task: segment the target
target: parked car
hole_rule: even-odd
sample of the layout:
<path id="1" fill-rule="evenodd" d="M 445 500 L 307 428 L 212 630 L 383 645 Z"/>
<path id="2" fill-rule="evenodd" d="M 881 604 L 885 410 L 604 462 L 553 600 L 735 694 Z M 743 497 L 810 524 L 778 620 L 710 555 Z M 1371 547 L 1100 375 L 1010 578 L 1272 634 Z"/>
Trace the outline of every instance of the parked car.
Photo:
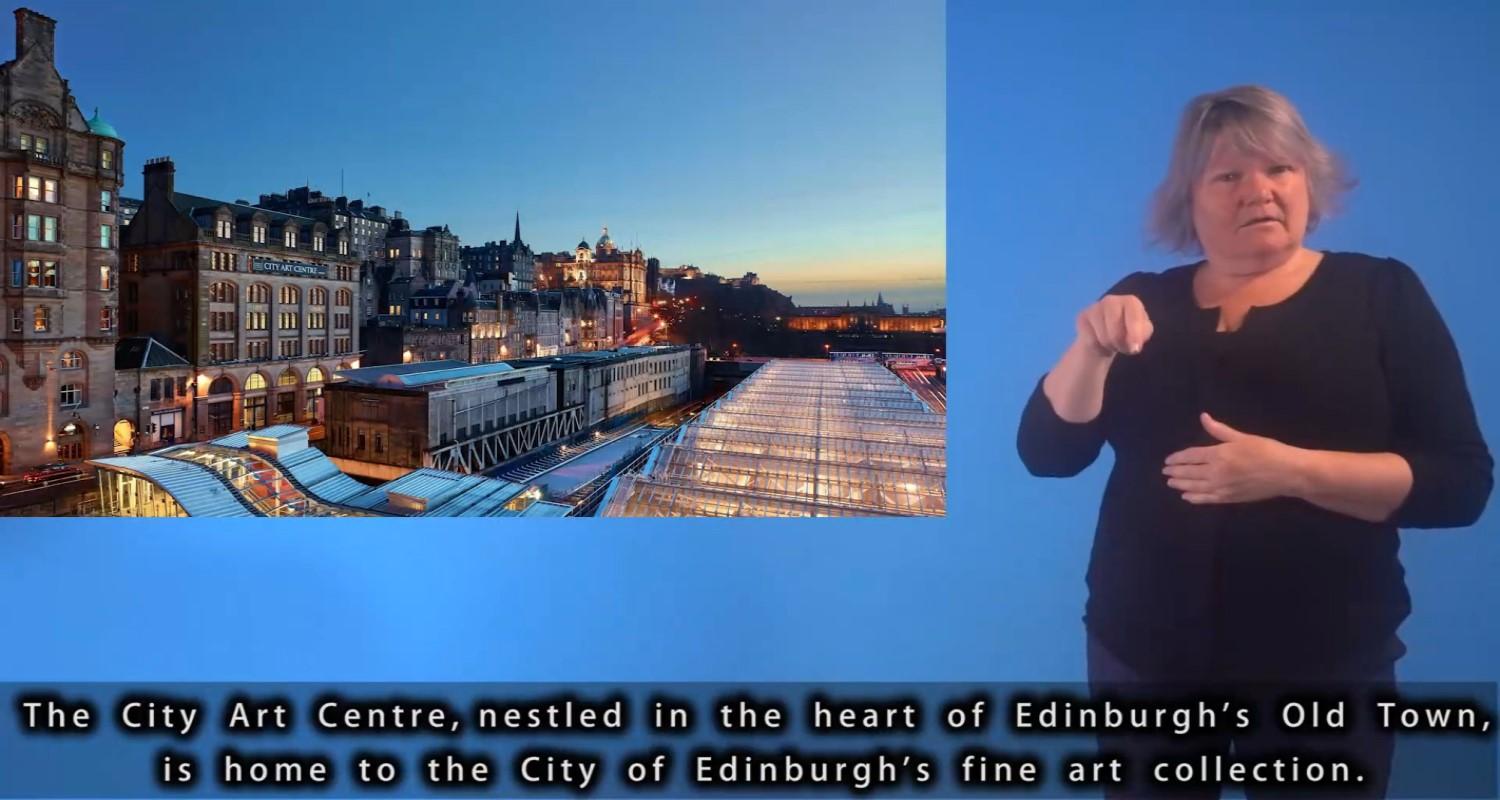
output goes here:
<path id="1" fill-rule="evenodd" d="M 55 462 L 34 468 L 24 473 L 24 481 L 30 485 L 44 485 L 74 479 L 80 477 L 84 474 L 82 469 L 75 465 L 64 462 Z"/>

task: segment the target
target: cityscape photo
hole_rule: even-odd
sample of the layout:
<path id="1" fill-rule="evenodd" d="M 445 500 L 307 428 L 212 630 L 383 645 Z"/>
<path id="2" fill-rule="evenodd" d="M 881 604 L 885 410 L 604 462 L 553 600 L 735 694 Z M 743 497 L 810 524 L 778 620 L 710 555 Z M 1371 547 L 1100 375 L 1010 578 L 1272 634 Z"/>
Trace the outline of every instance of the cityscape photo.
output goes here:
<path id="1" fill-rule="evenodd" d="M 685 4 L 438 4 L 416 32 L 395 12 L 354 20 L 343 6 L 297 11 L 294 31 L 269 12 L 244 21 L 236 9 L 166 4 L 112 9 L 70 2 L 15 10 L 15 54 L 0 67 L 8 235 L 3 240 L 5 327 L 0 347 L 0 516 L 680 517 L 939 516 L 946 514 L 946 395 L 944 10 L 941 2 Z"/>

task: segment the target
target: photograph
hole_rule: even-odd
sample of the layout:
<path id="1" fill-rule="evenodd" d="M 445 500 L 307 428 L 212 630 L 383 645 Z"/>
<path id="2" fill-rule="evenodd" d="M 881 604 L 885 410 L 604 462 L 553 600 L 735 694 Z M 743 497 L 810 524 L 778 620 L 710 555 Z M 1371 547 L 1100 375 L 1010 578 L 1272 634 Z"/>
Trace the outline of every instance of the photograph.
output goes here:
<path id="1" fill-rule="evenodd" d="M 167 2 L 110 12 L 135 39 L 100 24 L 92 3 L 60 2 L 54 10 L 17 9 L 15 55 L 0 67 L 9 235 L 2 240 L 6 325 L 0 356 L 0 514 L 16 516 L 697 517 L 943 516 L 947 505 L 943 7 L 932 2 L 871 9 L 879 24 L 922 33 L 878 53 L 851 41 L 810 46 L 840 10 L 784 4 L 785 16 L 699 4 L 440 4 L 422 33 L 391 12 L 350 23 L 330 4 L 290 31 L 227 7 L 188 16 Z M 254 54 L 274 28 L 277 52 L 257 54 L 269 75 L 184 83 L 174 62 L 153 58 L 153 41 L 210 64 L 220 51 Z M 413 45 L 363 59 L 361 41 L 405 38 Z M 342 82 L 321 77 L 331 63 L 366 78 Z M 574 41 L 571 32 L 582 21 L 610 32 Z"/>

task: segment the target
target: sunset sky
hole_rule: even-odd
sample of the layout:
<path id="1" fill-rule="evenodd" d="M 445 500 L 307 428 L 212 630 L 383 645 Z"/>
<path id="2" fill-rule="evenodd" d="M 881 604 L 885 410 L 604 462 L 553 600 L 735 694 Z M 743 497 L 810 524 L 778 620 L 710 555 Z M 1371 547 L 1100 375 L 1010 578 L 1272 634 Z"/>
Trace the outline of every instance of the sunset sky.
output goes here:
<path id="1" fill-rule="evenodd" d="M 416 225 L 447 224 L 466 244 L 508 238 L 519 209 L 524 239 L 538 250 L 564 250 L 608 227 L 618 245 L 639 246 L 667 266 L 690 263 L 727 276 L 751 271 L 803 303 L 858 302 L 883 290 L 890 301 L 923 309 L 944 304 L 945 249 L 945 55 L 943 3 L 911 0 L 729 3 L 646 2 L 302 3 L 192 4 L 165 0 L 98 11 L 98 3 L 70 0 L 34 6 L 57 20 L 57 61 L 86 116 L 96 107 L 126 140 L 127 196 L 140 195 L 140 163 L 153 156 L 172 156 L 180 190 L 234 201 L 307 184 L 337 195 L 342 169 L 345 193 L 401 212 Z"/>

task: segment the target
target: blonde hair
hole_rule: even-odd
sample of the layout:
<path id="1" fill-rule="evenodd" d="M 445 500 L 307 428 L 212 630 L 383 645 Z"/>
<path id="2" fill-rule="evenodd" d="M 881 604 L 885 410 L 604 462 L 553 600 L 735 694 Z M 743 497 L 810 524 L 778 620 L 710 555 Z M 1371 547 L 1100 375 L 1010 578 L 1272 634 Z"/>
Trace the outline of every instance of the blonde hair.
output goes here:
<path id="1" fill-rule="evenodd" d="M 1201 95 L 1188 102 L 1179 126 L 1166 176 L 1154 194 L 1149 223 L 1152 242 L 1175 252 L 1201 252 L 1201 246 L 1193 223 L 1192 190 L 1205 168 L 1216 139 L 1220 134 L 1230 137 L 1230 144 L 1244 151 L 1292 161 L 1305 171 L 1309 193 L 1308 233 L 1315 229 L 1320 219 L 1336 210 L 1342 194 L 1355 185 L 1340 160 L 1310 133 L 1294 105 L 1282 95 L 1262 86 L 1243 85 Z"/>

